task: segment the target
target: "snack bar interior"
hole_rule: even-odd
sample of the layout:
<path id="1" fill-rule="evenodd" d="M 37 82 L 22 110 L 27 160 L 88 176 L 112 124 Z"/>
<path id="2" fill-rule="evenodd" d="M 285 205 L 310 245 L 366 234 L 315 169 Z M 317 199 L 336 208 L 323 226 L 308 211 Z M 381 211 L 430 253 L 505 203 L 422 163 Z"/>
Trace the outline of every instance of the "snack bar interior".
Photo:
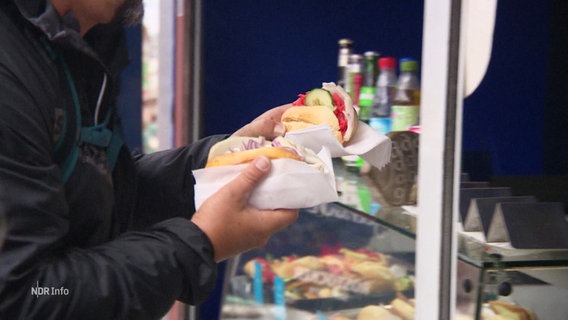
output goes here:
<path id="1" fill-rule="evenodd" d="M 212 296 L 200 306 L 174 305 L 167 319 L 292 319 L 296 320 L 433 319 L 523 319 L 568 320 L 568 148 L 565 130 L 568 124 L 567 3 L 561 0 L 528 1 L 416 0 L 252 1 L 186 1 L 182 9 L 172 1 L 150 1 L 156 12 L 161 12 L 160 31 L 146 26 L 144 42 L 144 147 L 148 152 L 185 143 L 207 135 L 232 132 L 269 108 L 298 100 L 304 105 L 333 105 L 335 97 L 329 83 L 340 85 L 354 105 L 359 126 L 353 138 L 331 153 L 330 168 L 335 199 L 303 208 L 296 223 L 274 235 L 265 247 L 252 250 L 219 265 L 219 280 Z M 164 59 L 171 47 L 179 48 L 172 59 Z M 163 37 L 173 28 L 183 37 Z M 176 26 L 163 16 L 176 17 Z"/>

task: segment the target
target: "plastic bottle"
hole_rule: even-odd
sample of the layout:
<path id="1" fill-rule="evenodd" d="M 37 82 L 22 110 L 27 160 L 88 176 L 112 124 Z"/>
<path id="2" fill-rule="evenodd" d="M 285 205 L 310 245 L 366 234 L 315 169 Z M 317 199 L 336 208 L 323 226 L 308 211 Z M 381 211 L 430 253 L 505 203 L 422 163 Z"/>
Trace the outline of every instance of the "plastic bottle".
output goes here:
<path id="1" fill-rule="evenodd" d="M 411 127 L 419 124 L 420 102 L 420 84 L 418 76 L 418 63 L 415 59 L 407 58 L 400 61 L 400 73 L 397 84 L 396 92 L 391 110 L 392 131 L 406 131 Z"/>
<path id="2" fill-rule="evenodd" d="M 371 117 L 369 121 L 370 126 L 372 127 L 380 133 L 385 134 L 391 131 L 391 105 L 392 105 L 395 93 L 397 81 L 396 68 L 396 58 L 392 57 L 383 57 L 378 60 L 379 74 L 377 78 L 375 94 L 373 99 L 373 103 Z"/>

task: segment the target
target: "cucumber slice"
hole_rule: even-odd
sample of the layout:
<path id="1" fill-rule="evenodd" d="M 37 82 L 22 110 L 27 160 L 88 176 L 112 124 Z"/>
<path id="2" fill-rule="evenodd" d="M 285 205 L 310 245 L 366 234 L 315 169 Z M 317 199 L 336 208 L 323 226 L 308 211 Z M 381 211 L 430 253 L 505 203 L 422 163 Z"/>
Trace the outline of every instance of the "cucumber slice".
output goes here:
<path id="1" fill-rule="evenodd" d="M 333 98 L 330 92 L 324 89 L 317 88 L 308 92 L 305 98 L 305 102 L 307 106 L 327 106 L 332 109 L 334 108 L 333 105 Z"/>

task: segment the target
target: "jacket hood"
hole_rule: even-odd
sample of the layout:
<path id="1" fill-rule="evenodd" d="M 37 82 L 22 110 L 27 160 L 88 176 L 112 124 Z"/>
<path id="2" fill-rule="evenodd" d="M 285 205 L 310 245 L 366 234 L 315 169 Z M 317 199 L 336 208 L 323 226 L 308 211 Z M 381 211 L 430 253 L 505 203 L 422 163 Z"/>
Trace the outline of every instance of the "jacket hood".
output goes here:
<path id="1" fill-rule="evenodd" d="M 50 1 L 42 0 L 13 0 L 23 17 L 41 30 L 52 41 L 62 43 L 60 42 L 73 41 L 70 39 L 81 38 L 79 34 L 79 24 L 72 12 L 61 18 Z"/>

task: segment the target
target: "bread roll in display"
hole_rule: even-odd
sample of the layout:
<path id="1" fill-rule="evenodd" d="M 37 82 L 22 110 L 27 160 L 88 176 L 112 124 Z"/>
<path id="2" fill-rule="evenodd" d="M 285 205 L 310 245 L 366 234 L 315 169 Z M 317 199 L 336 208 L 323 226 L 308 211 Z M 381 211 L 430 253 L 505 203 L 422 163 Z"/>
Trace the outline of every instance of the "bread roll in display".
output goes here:
<path id="1" fill-rule="evenodd" d="M 398 297 L 392 300 L 390 304 L 392 308 L 392 312 L 400 317 L 404 320 L 413 320 L 415 316 L 415 309 L 413 301 L 404 297 Z"/>
<path id="2" fill-rule="evenodd" d="M 503 301 L 496 300 L 488 302 L 490 309 L 494 311 L 498 316 L 501 316 L 507 319 L 518 320 L 538 320 L 536 314 L 530 310 L 514 304 Z"/>
<path id="3" fill-rule="evenodd" d="M 356 320 L 402 320 L 401 318 L 395 315 L 385 308 L 385 307 L 377 305 L 370 305 L 361 309 L 357 316 Z"/>

